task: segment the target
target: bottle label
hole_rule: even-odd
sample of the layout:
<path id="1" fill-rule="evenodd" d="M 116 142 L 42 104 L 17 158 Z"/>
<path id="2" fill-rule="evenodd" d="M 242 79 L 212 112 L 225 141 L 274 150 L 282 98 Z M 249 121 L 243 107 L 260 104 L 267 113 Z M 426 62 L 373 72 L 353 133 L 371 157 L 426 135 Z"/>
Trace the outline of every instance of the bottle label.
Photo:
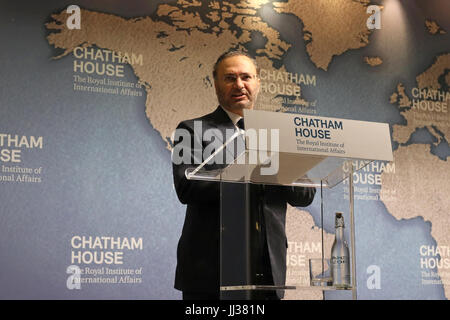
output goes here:
<path id="1" fill-rule="evenodd" d="M 332 256 L 331 259 L 331 263 L 334 264 L 343 264 L 348 263 L 348 257 L 346 256 Z"/>
<path id="2" fill-rule="evenodd" d="M 333 285 L 339 287 L 346 287 L 350 286 L 350 274 L 349 257 L 347 256 L 332 256 L 331 259 L 331 265 L 332 273 Z"/>

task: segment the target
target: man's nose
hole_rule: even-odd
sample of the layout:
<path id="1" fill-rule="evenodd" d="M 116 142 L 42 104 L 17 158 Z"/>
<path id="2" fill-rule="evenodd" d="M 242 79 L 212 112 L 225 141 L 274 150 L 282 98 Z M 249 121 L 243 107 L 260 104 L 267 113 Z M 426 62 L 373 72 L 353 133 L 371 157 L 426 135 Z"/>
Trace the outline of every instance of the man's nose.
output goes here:
<path id="1" fill-rule="evenodd" d="M 244 84 L 240 77 L 237 77 L 235 82 L 235 86 L 240 89 L 244 88 Z"/>

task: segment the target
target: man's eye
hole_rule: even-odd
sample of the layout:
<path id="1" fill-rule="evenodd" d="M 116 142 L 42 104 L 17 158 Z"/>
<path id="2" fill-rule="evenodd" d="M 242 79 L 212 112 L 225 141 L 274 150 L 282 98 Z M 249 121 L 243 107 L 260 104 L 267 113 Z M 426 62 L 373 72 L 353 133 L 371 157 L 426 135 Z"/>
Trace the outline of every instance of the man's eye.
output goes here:
<path id="1" fill-rule="evenodd" d="M 231 76 L 225 76 L 225 81 L 228 82 L 234 82 L 236 78 L 237 77 Z"/>

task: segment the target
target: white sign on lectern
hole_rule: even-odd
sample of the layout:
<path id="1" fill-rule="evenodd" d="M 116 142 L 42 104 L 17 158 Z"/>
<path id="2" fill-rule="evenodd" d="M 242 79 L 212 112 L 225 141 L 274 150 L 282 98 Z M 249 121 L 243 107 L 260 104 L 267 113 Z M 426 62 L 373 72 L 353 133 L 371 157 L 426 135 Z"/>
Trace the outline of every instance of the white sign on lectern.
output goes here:
<path id="1" fill-rule="evenodd" d="M 253 110 L 244 110 L 246 129 L 262 130 L 279 130 L 279 150 L 271 150 L 272 144 L 266 144 L 266 151 L 274 151 L 284 153 L 299 153 L 312 155 L 364 159 L 393 161 L 389 124 L 381 123 L 305 115 Z M 249 149 L 254 147 L 248 145 Z"/>

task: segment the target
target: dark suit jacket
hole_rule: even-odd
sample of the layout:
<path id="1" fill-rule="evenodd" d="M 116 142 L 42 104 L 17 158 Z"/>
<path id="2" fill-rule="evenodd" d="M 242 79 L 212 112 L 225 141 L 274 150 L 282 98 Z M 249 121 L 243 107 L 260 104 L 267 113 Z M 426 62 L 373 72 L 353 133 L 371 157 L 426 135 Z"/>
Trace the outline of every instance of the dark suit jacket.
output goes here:
<path id="1" fill-rule="evenodd" d="M 187 204 L 186 216 L 177 251 L 177 263 L 175 283 L 175 288 L 185 291 L 198 292 L 217 292 L 219 287 L 219 243 L 220 235 L 219 231 L 220 211 L 220 184 L 216 182 L 186 180 L 185 175 L 185 169 L 198 166 L 198 164 L 173 164 L 173 173 L 175 188 L 179 199 L 183 204 Z M 296 206 L 307 206 L 312 202 L 315 192 L 314 188 L 274 186 L 265 185 L 258 189 L 262 196 L 260 206 L 264 214 L 267 244 L 274 283 L 276 285 L 284 285 L 286 272 L 286 255 L 287 241 L 285 231 L 285 222 L 287 203 Z M 196 152 L 195 147 L 203 149 L 210 143 L 194 133 L 194 121 L 202 121 L 202 128 L 203 132 L 208 129 L 219 129 L 224 138 L 226 129 L 234 129 L 234 125 L 224 110 L 219 106 L 215 111 L 200 118 L 184 121 L 179 124 L 177 129 L 183 129 L 189 132 L 189 139 L 182 139 L 175 141 L 174 150 L 179 143 L 192 146 L 190 156 L 192 163 Z M 210 164 L 209 169 L 224 168 L 226 164 Z M 202 161 L 197 158 L 197 163 Z"/>

